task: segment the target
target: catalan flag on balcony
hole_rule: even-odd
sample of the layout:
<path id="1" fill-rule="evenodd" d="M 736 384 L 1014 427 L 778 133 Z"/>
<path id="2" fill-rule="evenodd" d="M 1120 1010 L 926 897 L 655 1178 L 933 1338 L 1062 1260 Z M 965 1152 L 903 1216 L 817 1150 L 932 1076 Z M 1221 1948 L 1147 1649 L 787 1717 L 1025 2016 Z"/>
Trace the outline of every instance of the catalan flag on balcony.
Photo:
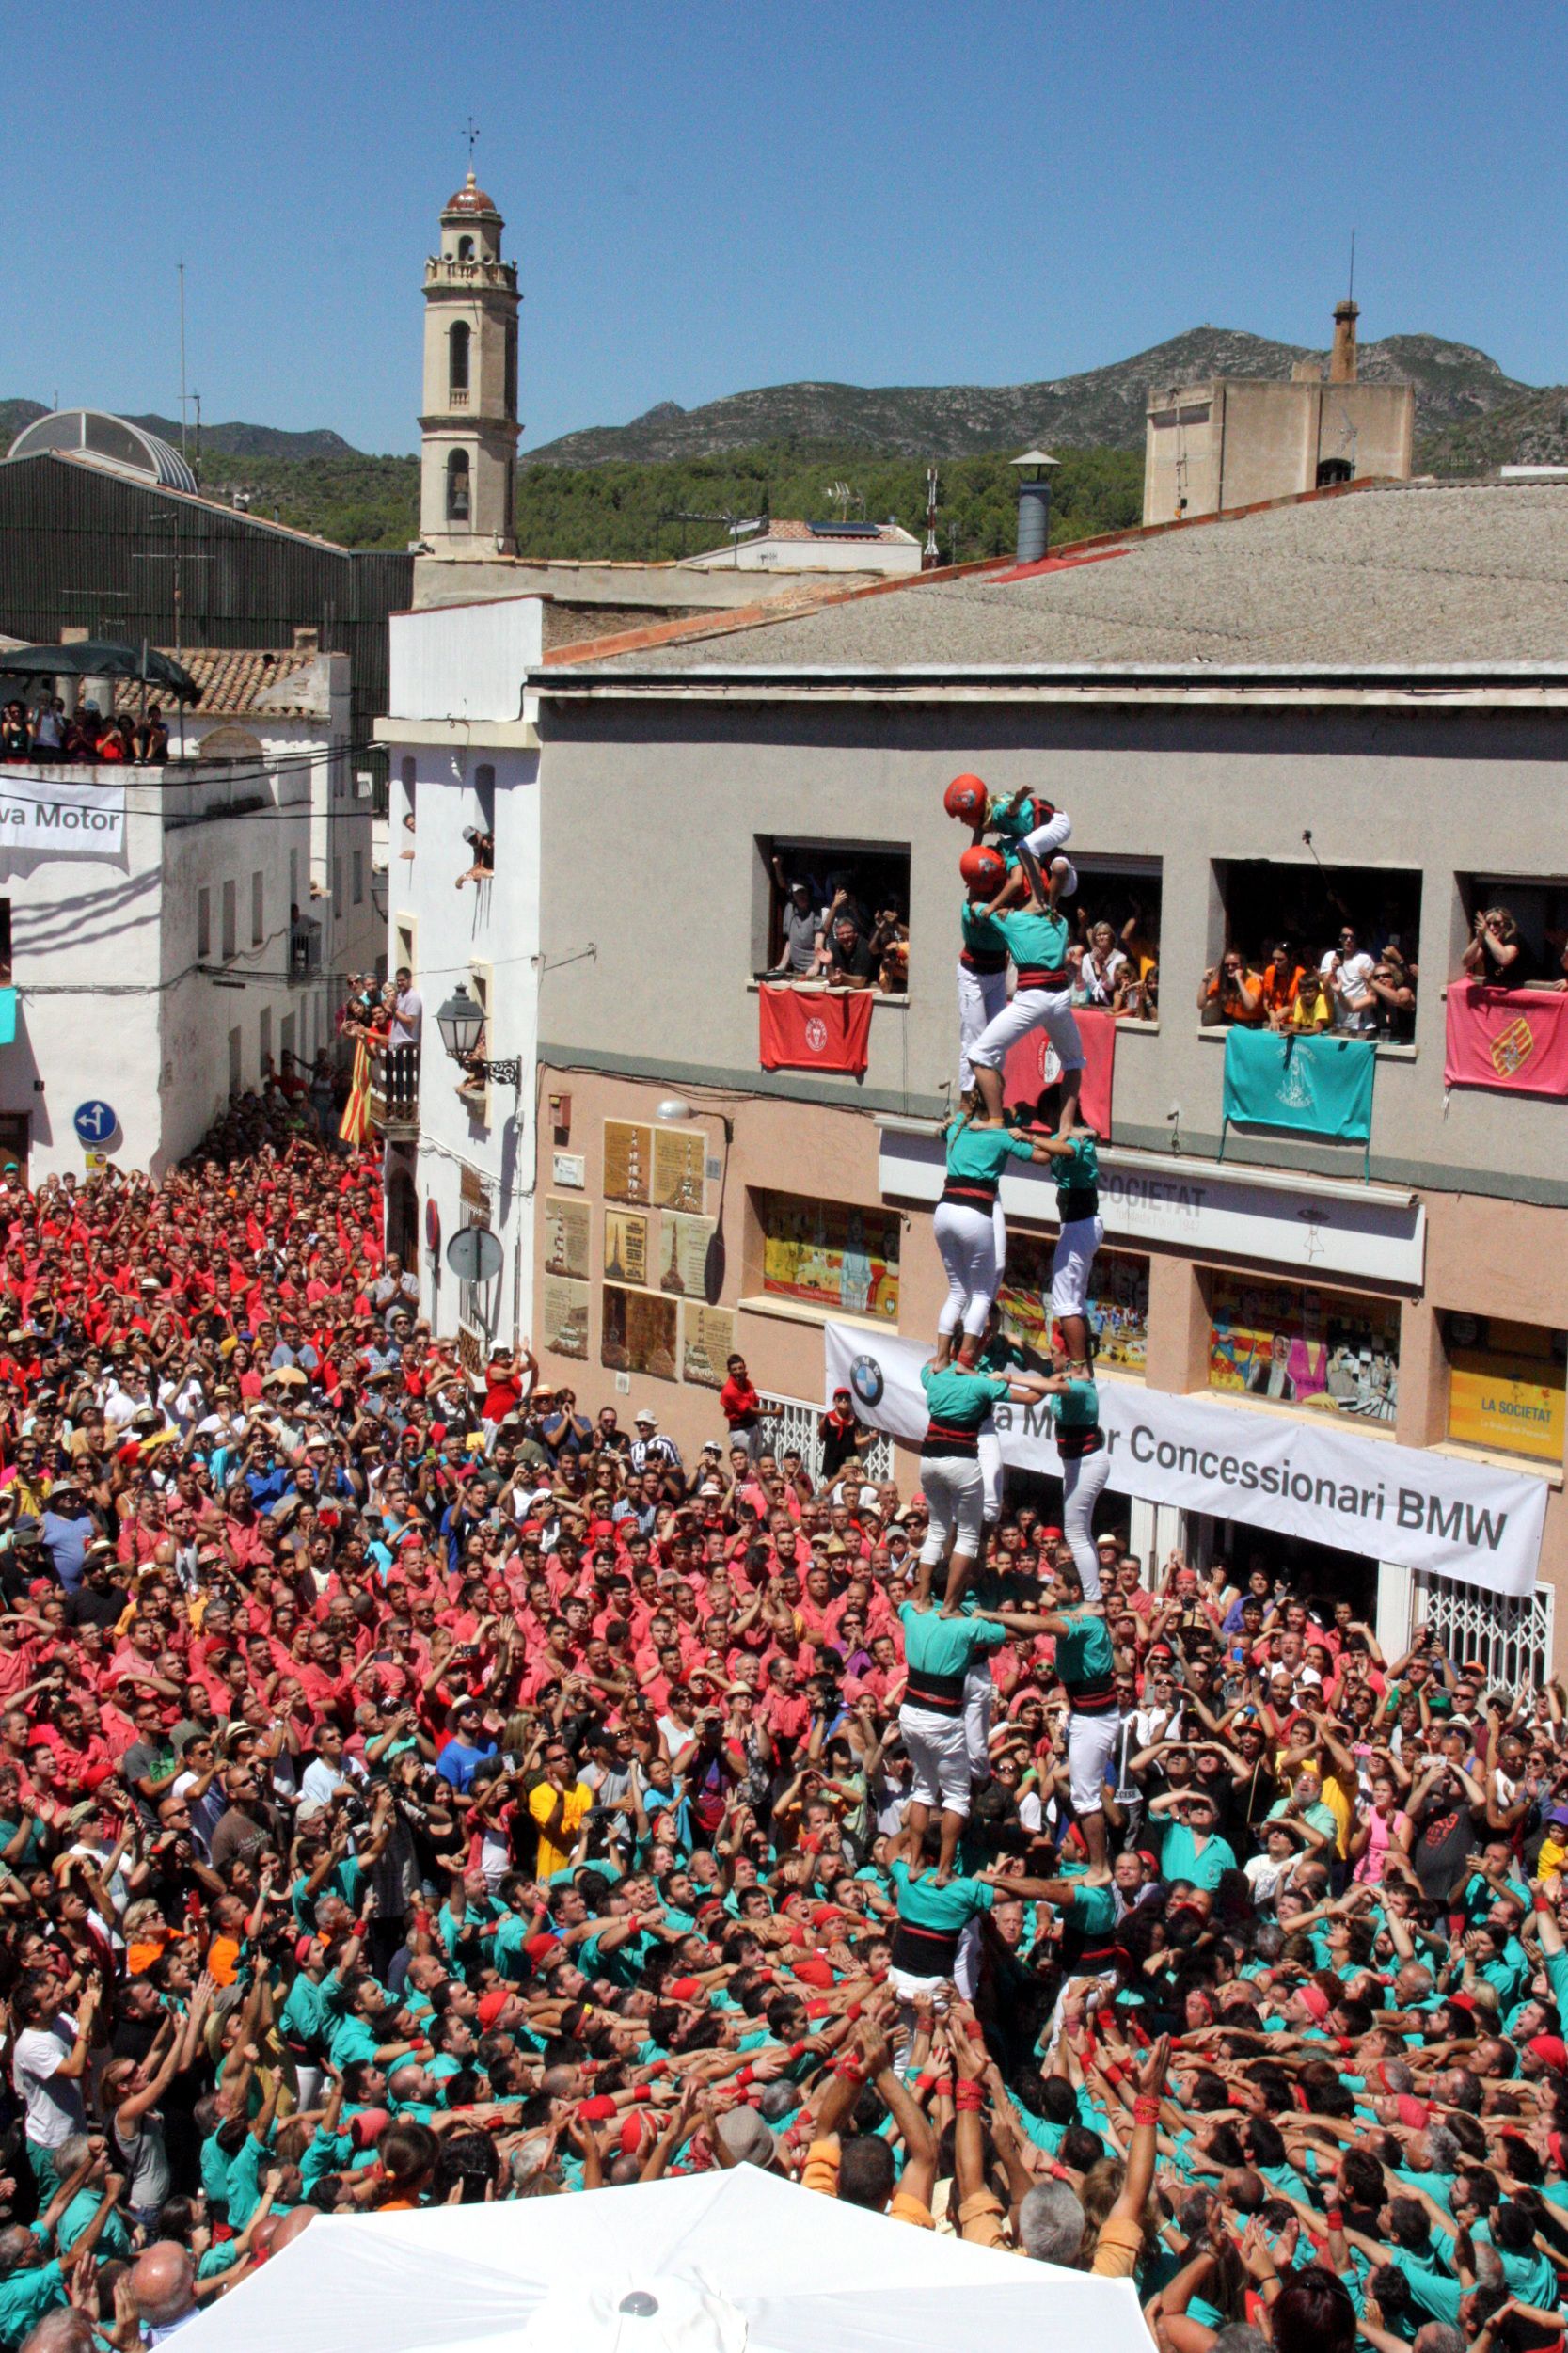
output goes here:
<path id="1" fill-rule="evenodd" d="M 363 1149 L 373 1141 L 371 1107 L 371 1056 L 367 1040 L 360 1036 L 356 1045 L 350 1093 L 340 1123 L 339 1139 L 354 1149 Z"/>
<path id="2" fill-rule="evenodd" d="M 1448 993 L 1445 1085 L 1542 1095 L 1558 1099 L 1568 1098 L 1568 994 L 1540 990 L 1500 990 L 1467 982 L 1452 985 Z"/>

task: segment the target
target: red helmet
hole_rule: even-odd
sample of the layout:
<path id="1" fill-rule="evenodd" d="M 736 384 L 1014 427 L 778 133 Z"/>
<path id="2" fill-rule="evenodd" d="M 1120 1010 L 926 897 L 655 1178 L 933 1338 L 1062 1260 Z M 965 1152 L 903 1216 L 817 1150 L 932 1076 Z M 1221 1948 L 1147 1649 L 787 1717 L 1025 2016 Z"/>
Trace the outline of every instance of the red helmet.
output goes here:
<path id="1" fill-rule="evenodd" d="M 944 809 L 949 816 L 973 824 L 978 822 L 985 814 L 989 798 L 988 789 L 982 779 L 973 773 L 964 773 L 954 778 L 944 792 Z"/>
<path id="2" fill-rule="evenodd" d="M 1006 875 L 1006 862 L 997 851 L 986 845 L 972 845 L 961 853 L 959 864 L 960 875 L 973 893 L 982 890 L 992 891 L 1000 887 Z"/>

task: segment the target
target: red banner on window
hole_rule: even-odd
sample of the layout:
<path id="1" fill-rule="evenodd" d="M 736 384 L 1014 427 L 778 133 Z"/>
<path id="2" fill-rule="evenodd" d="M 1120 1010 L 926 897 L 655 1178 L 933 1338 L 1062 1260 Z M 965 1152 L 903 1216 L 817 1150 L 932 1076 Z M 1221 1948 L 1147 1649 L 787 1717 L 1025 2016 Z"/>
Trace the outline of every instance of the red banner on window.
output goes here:
<path id="1" fill-rule="evenodd" d="M 1448 994 L 1445 1085 L 1520 1092 L 1568 1098 L 1568 994 L 1531 990 L 1506 991 L 1463 983 L 1451 985 Z"/>
<path id="2" fill-rule="evenodd" d="M 871 991 L 829 993 L 764 986 L 759 989 L 760 1059 L 763 1069 L 793 1068 L 864 1074 L 867 1066 L 872 1001 Z"/>
<path id="3" fill-rule="evenodd" d="M 1081 1116 L 1103 1142 L 1110 1138 L 1117 1017 L 1105 1010 L 1079 1010 L 1075 1015 L 1085 1058 L 1081 1098 Z M 1059 1068 L 1046 1030 L 1042 1026 L 1026 1033 L 1010 1050 L 1004 1064 L 1005 1104 L 1032 1103 L 1059 1077 Z"/>

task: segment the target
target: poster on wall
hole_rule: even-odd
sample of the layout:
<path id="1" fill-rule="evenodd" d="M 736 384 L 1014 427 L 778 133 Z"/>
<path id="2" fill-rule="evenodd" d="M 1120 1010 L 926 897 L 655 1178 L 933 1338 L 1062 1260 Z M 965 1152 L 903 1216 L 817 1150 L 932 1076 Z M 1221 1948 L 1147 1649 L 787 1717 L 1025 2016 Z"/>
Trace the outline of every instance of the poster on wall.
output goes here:
<path id="1" fill-rule="evenodd" d="M 659 1264 L 659 1288 L 663 1291 L 699 1299 L 705 1296 L 707 1249 L 717 1229 L 715 1220 L 667 1212 L 661 1219 Z"/>
<path id="2" fill-rule="evenodd" d="M 862 1315 L 896 1325 L 898 1310 L 898 1271 L 901 1222 L 897 1215 L 777 1193 L 764 1193 L 758 1197 L 764 1238 L 764 1291 L 835 1312 Z"/>
<path id="3" fill-rule="evenodd" d="M 705 1208 L 704 1188 L 705 1136 L 702 1130 L 657 1128 L 653 1136 L 653 1200 L 663 1208 L 698 1215 Z"/>
<path id="4" fill-rule="evenodd" d="M 682 1372 L 686 1381 L 720 1390 L 725 1381 L 727 1359 L 735 1349 L 735 1317 L 733 1310 L 707 1307 L 699 1300 L 688 1299 L 681 1303 Z"/>
<path id="5" fill-rule="evenodd" d="M 1398 1302 L 1216 1275 L 1212 1289 L 1210 1388 L 1344 1414 L 1370 1422 L 1392 1423 L 1397 1413 L 1400 1312 Z"/>
<path id="6" fill-rule="evenodd" d="M 647 1125 L 607 1120 L 604 1124 L 603 1188 L 606 1199 L 646 1206 L 651 1199 L 652 1131 Z"/>
<path id="7" fill-rule="evenodd" d="M 677 1378 L 677 1302 L 672 1298 L 606 1283 L 602 1296 L 601 1363 L 612 1369 L 673 1381 Z"/>
<path id="8" fill-rule="evenodd" d="M 641 1215 L 608 1209 L 604 1212 L 604 1275 L 607 1281 L 613 1281 L 642 1289 L 647 1283 L 648 1219 Z"/>
<path id="9" fill-rule="evenodd" d="M 543 1320 L 542 1344 L 546 1350 L 559 1356 L 584 1361 L 588 1359 L 589 1309 L 590 1292 L 586 1284 L 546 1274 L 542 1288 Z"/>
<path id="10" fill-rule="evenodd" d="M 1139 1255 L 1101 1250 L 1097 1254 L 1089 1285 L 1088 1305 L 1099 1366 L 1143 1375 L 1146 1368 L 1148 1311 L 1148 1261 Z M 1030 1235 L 1009 1236 L 1007 1264 L 998 1296 L 1004 1328 L 1008 1338 L 1044 1357 L 1049 1351 L 1051 1321 L 1045 1303 L 1050 1288 L 1053 1242 Z"/>
<path id="11" fill-rule="evenodd" d="M 1549 1329 L 1453 1312 L 1444 1319 L 1449 1367 L 1448 1438 L 1461 1443 L 1522 1455 L 1560 1467 L 1564 1450 L 1566 1354 L 1563 1335 Z"/>
<path id="12" fill-rule="evenodd" d="M 586 1280 L 590 1277 L 591 1215 L 588 1203 L 546 1195 L 545 1202 L 545 1273 Z"/>

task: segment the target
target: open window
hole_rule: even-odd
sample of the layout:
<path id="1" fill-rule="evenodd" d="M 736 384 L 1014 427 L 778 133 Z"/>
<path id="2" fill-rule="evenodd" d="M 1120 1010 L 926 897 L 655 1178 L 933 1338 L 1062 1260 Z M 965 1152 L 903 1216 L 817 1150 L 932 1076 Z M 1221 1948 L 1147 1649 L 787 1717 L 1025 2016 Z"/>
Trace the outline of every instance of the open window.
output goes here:
<path id="1" fill-rule="evenodd" d="M 467 451 L 455 450 L 449 454 L 447 465 L 447 520 L 467 523 L 470 513 L 469 491 L 469 465 Z"/>
<path id="2" fill-rule="evenodd" d="M 1457 877 L 1464 935 L 1454 953 L 1456 975 L 1472 942 L 1481 936 L 1483 945 L 1475 974 L 1510 987 L 1554 986 L 1568 976 L 1568 880 L 1472 873 Z M 1512 947 L 1512 956 L 1499 952 Z"/>
<path id="3" fill-rule="evenodd" d="M 1419 870 L 1321 864 L 1306 840 L 1299 859 L 1214 861 L 1209 962 L 1214 978 L 1207 1018 L 1240 1019 L 1235 1004 L 1255 995 L 1263 982 L 1262 1009 L 1256 1019 L 1307 1031 L 1329 1027 L 1407 1043 L 1414 1038 L 1421 915 L 1421 876 Z"/>
<path id="4" fill-rule="evenodd" d="M 1152 1021 L 1158 1017 L 1160 945 L 1162 918 L 1162 862 L 1157 858 L 1102 856 L 1096 852 L 1076 856 L 1069 842 L 1067 853 L 1073 861 L 1079 882 L 1077 895 L 1064 905 L 1078 953 L 1075 1003 L 1115 1010 L 1120 1016 Z"/>
<path id="5" fill-rule="evenodd" d="M 784 978 L 832 977 L 824 967 L 835 953 L 841 968 L 855 969 L 883 994 L 903 995 L 908 991 L 911 849 L 907 844 L 785 836 L 758 836 L 757 899 L 753 930 L 753 970 Z"/>

